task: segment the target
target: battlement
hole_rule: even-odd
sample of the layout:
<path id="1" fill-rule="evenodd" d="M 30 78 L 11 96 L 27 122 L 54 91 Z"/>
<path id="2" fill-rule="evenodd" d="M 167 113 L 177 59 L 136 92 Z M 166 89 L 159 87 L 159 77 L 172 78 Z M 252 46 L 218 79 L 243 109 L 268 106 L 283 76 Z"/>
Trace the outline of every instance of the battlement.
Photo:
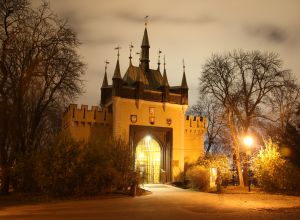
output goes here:
<path id="1" fill-rule="evenodd" d="M 206 128 L 206 118 L 201 116 L 195 116 L 189 115 L 187 116 L 186 116 L 184 125 L 185 133 L 186 134 L 192 135 L 193 134 L 195 135 L 202 134 Z"/>
<path id="2" fill-rule="evenodd" d="M 201 128 L 203 128 L 201 129 L 206 128 L 206 118 L 201 116 L 197 116 L 187 115 L 185 119 L 185 127 L 188 128 L 197 128 L 197 129 Z"/>
<path id="3" fill-rule="evenodd" d="M 88 105 L 81 105 L 79 109 L 77 105 L 78 104 L 70 104 L 68 108 L 66 110 L 64 114 L 65 123 L 66 122 L 72 121 L 77 122 L 96 123 L 111 123 L 112 117 L 112 113 L 109 112 L 107 108 L 101 109 L 97 106 L 93 106 L 89 109 Z"/>

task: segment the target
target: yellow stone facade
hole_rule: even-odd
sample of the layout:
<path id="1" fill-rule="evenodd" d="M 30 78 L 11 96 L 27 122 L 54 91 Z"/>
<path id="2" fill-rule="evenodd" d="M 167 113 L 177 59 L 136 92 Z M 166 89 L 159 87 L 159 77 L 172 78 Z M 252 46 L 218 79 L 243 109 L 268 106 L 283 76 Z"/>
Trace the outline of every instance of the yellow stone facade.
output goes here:
<path id="1" fill-rule="evenodd" d="M 106 71 L 101 90 L 101 107 L 93 106 L 90 110 L 87 105 L 82 105 L 79 109 L 76 104 L 71 104 L 67 109 L 64 115 L 64 127 L 75 140 L 82 140 L 86 141 L 105 138 L 111 135 L 118 138 L 122 138 L 129 142 L 134 155 L 139 141 L 146 136 L 150 135 L 159 143 L 162 150 L 161 157 L 161 171 L 167 173 L 167 182 L 173 181 L 177 181 L 184 168 L 185 162 L 193 162 L 203 155 L 204 151 L 204 136 L 206 128 L 206 122 L 204 117 L 185 116 L 188 105 L 188 90 L 184 72 L 181 86 L 170 87 L 168 83 L 165 68 L 163 76 L 160 72 L 159 65 L 157 70 L 153 70 L 149 69 L 149 46 L 147 30 L 145 29 L 142 47 L 141 61 L 139 67 L 135 67 L 131 64 L 122 79 L 119 68 L 119 59 L 118 59 L 113 79 L 113 85 L 108 85 Z"/>

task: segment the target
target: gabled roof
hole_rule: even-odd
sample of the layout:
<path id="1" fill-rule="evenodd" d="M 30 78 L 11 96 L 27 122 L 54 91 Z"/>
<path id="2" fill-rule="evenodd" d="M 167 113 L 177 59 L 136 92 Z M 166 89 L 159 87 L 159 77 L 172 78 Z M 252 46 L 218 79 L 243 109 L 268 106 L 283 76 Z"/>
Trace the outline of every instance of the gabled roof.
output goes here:
<path id="1" fill-rule="evenodd" d="M 130 65 L 127 70 L 123 78 L 124 82 L 125 82 L 129 85 L 133 85 L 136 81 L 140 81 L 144 83 L 145 87 L 146 88 L 155 90 L 162 86 L 163 80 L 162 76 L 159 70 L 156 70 L 150 69 L 149 72 L 145 72 L 141 67 L 137 67 L 132 65 Z M 139 74 L 139 79 L 138 77 Z"/>
<path id="2" fill-rule="evenodd" d="M 123 78 L 123 81 L 127 83 L 129 85 L 133 85 L 137 80 L 138 82 L 138 74 L 139 76 L 139 81 L 143 82 L 145 86 L 146 85 L 149 85 L 149 83 L 141 68 L 136 66 L 130 65 L 127 70 Z"/>

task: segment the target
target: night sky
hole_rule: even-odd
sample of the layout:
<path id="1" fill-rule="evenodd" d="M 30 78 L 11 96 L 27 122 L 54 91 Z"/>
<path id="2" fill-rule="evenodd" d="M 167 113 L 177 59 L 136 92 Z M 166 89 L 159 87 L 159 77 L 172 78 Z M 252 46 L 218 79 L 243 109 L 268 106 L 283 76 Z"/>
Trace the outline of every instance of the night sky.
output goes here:
<path id="1" fill-rule="evenodd" d="M 104 62 L 106 58 L 109 62 L 108 70 L 109 84 L 115 67 L 117 56 L 114 48 L 119 45 L 122 49 L 120 51 L 120 64 L 123 77 L 129 63 L 129 46 L 132 41 L 134 48 L 133 64 L 138 65 L 139 56 L 134 53 L 139 52 L 144 29 L 144 17 L 149 14 L 148 25 L 148 33 L 150 45 L 150 67 L 156 70 L 159 48 L 166 57 L 167 75 L 171 86 L 180 85 L 182 76 L 182 59 L 185 59 L 187 80 L 189 87 L 189 96 L 190 104 L 195 104 L 198 99 L 197 90 L 202 67 L 207 59 L 214 53 L 222 53 L 236 49 L 270 51 L 279 53 L 284 62 L 284 68 L 290 69 L 300 78 L 300 1 L 295 0 L 181 0 L 93 0 L 50 0 L 51 8 L 60 16 L 68 19 L 74 30 L 78 33 L 78 37 L 82 44 L 78 51 L 83 60 L 87 65 L 85 79 L 85 93 L 76 100 L 76 104 L 98 105 L 100 97 L 100 89 L 104 73 Z M 39 4 L 40 0 L 31 0 L 34 6 Z"/>

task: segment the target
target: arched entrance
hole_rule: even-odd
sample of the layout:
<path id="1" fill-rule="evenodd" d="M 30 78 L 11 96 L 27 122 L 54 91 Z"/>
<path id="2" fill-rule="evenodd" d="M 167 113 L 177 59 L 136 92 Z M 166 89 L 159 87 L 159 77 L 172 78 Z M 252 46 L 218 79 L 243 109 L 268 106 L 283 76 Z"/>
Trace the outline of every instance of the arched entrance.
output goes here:
<path id="1" fill-rule="evenodd" d="M 139 172 L 143 182 L 146 183 L 160 183 L 161 160 L 161 147 L 159 143 L 152 137 L 149 135 L 147 135 L 139 141 L 136 147 L 135 156 L 135 166 L 137 171 Z"/>
<path id="2" fill-rule="evenodd" d="M 161 183 L 172 182 L 172 139 L 173 133 L 172 128 L 156 127 L 152 126 L 130 125 L 129 142 L 135 155 L 135 163 L 137 169 L 137 162 L 142 162 L 142 158 L 146 159 L 147 151 L 147 147 L 146 149 L 147 144 L 146 137 L 151 137 L 150 143 L 150 148 L 151 152 L 149 152 L 152 157 L 155 157 L 154 155 L 161 155 L 156 157 L 156 163 L 155 161 L 156 166 L 153 173 L 156 173 L 156 177 L 154 174 L 154 182 L 153 177 L 149 172 L 147 176 L 145 176 L 147 173 L 145 172 L 142 174 L 147 178 L 144 182 L 155 183 Z M 151 163 L 144 160 L 143 163 L 148 164 L 151 168 Z M 146 165 L 143 165 L 146 171 Z M 140 151 L 143 154 L 139 154 Z M 159 163 L 157 162 L 159 158 Z"/>

